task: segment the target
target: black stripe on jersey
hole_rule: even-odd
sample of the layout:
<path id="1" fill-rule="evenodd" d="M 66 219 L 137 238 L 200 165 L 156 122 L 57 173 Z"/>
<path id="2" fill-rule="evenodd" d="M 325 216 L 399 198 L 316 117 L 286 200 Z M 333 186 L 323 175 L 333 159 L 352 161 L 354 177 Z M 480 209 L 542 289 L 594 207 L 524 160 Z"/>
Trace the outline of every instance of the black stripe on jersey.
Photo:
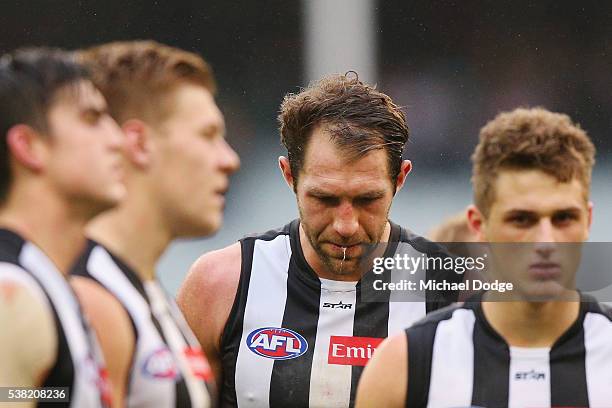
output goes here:
<path id="1" fill-rule="evenodd" d="M 73 379 L 74 374 L 72 357 L 63 328 L 55 309 L 53 309 L 53 313 L 55 325 L 57 332 L 57 338 L 58 342 L 57 347 L 57 358 L 47 377 L 41 387 L 63 387 L 67 386 L 66 381 L 67 377 Z M 47 406 L 42 401 L 37 406 Z M 52 305 L 50 298 L 48 302 Z M 56 407 L 58 405 L 54 404 L 52 406 Z M 72 383 L 68 385 L 72 386 Z"/>
<path id="2" fill-rule="evenodd" d="M 476 317 L 473 333 L 474 363 L 472 405 L 479 406 L 496 407 L 507 406 L 509 395 L 510 350 L 506 342 L 488 323 L 482 310 L 481 297 L 476 296 L 477 301 L 469 304 L 467 308 L 473 309 Z"/>
<path id="3" fill-rule="evenodd" d="M 235 371 L 243 326 L 244 322 L 244 316 L 248 294 L 251 275 L 255 242 L 258 239 L 269 241 L 274 239 L 279 235 L 288 235 L 290 231 L 286 228 L 278 230 L 271 230 L 262 235 L 247 236 L 239 241 L 241 245 L 241 266 L 240 277 L 236 295 L 229 315 L 221 337 L 221 354 L 223 370 L 223 383 L 219 385 L 219 394 L 222 398 L 221 403 L 221 407 L 233 407 L 237 406 L 237 399 L 235 385 Z"/>
<path id="4" fill-rule="evenodd" d="M 353 329 L 353 336 L 358 337 L 372 337 L 385 338 L 388 336 L 389 310 L 390 291 L 375 291 L 373 281 L 376 279 L 381 279 L 385 282 L 391 282 L 391 271 L 385 268 L 382 274 L 376 276 L 371 270 L 366 273 L 358 283 L 356 289 L 356 302 Z M 401 234 L 401 227 L 391 222 L 390 223 L 391 227 L 390 236 L 383 257 L 392 257 L 397 249 L 398 244 Z M 365 367 L 363 366 L 352 366 L 350 401 L 350 407 L 354 406 L 356 393 L 359 380 Z M 363 299 L 368 299 L 368 301 L 363 301 Z"/>
<path id="5" fill-rule="evenodd" d="M 270 381 L 270 407 L 284 407 L 287 401 L 292 401 L 292 406 L 299 407 L 309 406 L 309 399 L 310 383 L 299 379 L 310 378 L 314 353 L 319 315 L 321 288 L 320 280 L 315 275 L 311 276 L 300 272 L 314 273 L 309 267 L 305 268 L 306 263 L 301 248 L 298 229 L 299 223 L 293 222 L 291 226 L 291 237 L 292 253 L 288 269 L 287 286 L 287 298 L 281 327 L 299 332 L 306 340 L 308 344 L 308 350 L 300 358 L 285 360 L 275 360 Z M 311 327 L 308 332 L 303 331 L 303 327 Z M 300 373 L 299 377 L 294 373 Z"/>
<path id="6" fill-rule="evenodd" d="M 438 325 L 442 321 L 450 319 L 453 313 L 458 307 L 450 307 L 448 308 L 434 312 L 419 321 L 405 331 L 407 339 L 408 355 L 408 377 L 406 407 L 424 407 L 428 404 L 434 341 Z"/>
<path id="7" fill-rule="evenodd" d="M 92 280 L 98 283 L 103 288 L 105 288 L 103 284 L 90 274 L 87 268 L 92 250 L 98 246 L 104 249 L 111 257 L 114 262 L 119 268 L 134 287 L 143 297 L 145 299 L 147 299 L 146 293 L 144 287 L 135 273 L 135 272 L 124 263 L 109 250 L 98 242 L 88 239 L 85 250 L 81 254 L 71 270 L 71 275 L 84 277 Z M 129 318 L 133 330 L 134 338 L 134 344 L 138 344 L 138 339 L 139 333 L 133 318 L 122 302 L 119 302 Z"/>
<path id="8" fill-rule="evenodd" d="M 588 397 L 588 390 L 586 381 L 585 350 L 583 325 L 586 314 L 587 303 L 581 302 L 579 316 L 572 326 L 562 335 L 552 347 L 549 355 L 550 363 L 550 368 L 551 406 L 575 406 L 584 407 L 589 406 Z"/>

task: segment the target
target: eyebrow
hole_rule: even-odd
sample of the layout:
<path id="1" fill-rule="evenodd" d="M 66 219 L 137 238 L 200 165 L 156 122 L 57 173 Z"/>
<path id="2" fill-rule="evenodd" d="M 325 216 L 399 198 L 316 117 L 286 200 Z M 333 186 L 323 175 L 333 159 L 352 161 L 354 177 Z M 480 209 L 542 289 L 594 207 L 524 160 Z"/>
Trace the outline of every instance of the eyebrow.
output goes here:
<path id="1" fill-rule="evenodd" d="M 524 209 L 516 208 L 515 209 L 511 209 L 505 212 L 506 215 L 525 214 L 538 214 L 538 212 L 536 211 Z M 565 207 L 567 208 L 558 209 L 553 211 L 553 215 L 554 213 L 567 212 L 579 212 L 582 210 L 578 207 Z"/>
<path id="2" fill-rule="evenodd" d="M 109 110 L 107 105 L 105 104 L 99 104 L 101 105 L 93 104 L 85 104 L 78 107 L 81 114 L 94 113 L 103 115 L 105 114 L 109 114 Z"/>
<path id="3" fill-rule="evenodd" d="M 313 187 L 309 189 L 308 188 L 307 193 L 314 196 L 333 197 L 338 196 L 334 193 L 317 187 Z M 371 190 L 373 191 L 368 191 L 357 195 L 353 198 L 378 198 L 384 196 L 385 192 L 384 190 Z"/>
<path id="4" fill-rule="evenodd" d="M 218 132 L 220 132 L 224 138 L 226 134 L 226 128 L 227 127 L 214 124 L 208 124 L 201 127 L 199 132 L 202 134 L 206 135 L 211 134 Z"/>

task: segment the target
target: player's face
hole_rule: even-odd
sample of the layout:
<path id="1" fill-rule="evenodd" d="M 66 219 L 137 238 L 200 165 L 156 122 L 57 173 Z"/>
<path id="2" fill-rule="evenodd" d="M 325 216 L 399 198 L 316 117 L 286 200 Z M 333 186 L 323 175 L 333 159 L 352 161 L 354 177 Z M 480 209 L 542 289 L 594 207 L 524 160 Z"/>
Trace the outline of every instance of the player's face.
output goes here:
<path id="1" fill-rule="evenodd" d="M 394 186 L 389 177 L 386 151 L 381 149 L 372 151 L 356 161 L 347 162 L 342 153 L 330 140 L 328 132 L 321 128 L 314 130 L 305 155 L 303 167 L 299 175 L 297 186 L 297 197 L 301 223 L 310 244 L 321 262 L 332 274 L 343 275 L 354 273 L 364 251 L 363 244 L 374 244 L 379 242 L 387 224 L 389 211 L 394 193 Z M 344 252 L 343 247 L 346 247 L 346 258 L 343 262 Z"/>
<path id="2" fill-rule="evenodd" d="M 161 125 L 158 137 L 155 138 L 157 153 L 152 173 L 153 179 L 158 189 L 158 196 L 170 229 L 175 237 L 198 236 L 211 234 L 220 228 L 222 222 L 225 197 L 229 184 L 229 175 L 239 168 L 239 158 L 225 140 L 225 126 L 223 116 L 209 91 L 201 86 L 185 84 L 177 88 L 172 97 L 172 111 L 168 119 Z"/>
<path id="3" fill-rule="evenodd" d="M 553 177 L 539 170 L 517 171 L 502 171 L 495 184 L 495 199 L 490 209 L 490 214 L 483 226 L 483 238 L 489 242 L 512 243 L 521 243 L 521 245 L 502 245 L 492 248 L 496 270 L 517 283 L 520 290 L 531 299 L 547 298 L 561 294 L 564 288 L 572 288 L 580 256 L 580 245 L 567 243 L 580 243 L 588 238 L 592 210 L 592 206 L 586 202 L 584 187 L 576 178 L 566 183 L 560 183 Z"/>
<path id="4" fill-rule="evenodd" d="M 75 208 L 90 216 L 117 205 L 126 193 L 123 181 L 123 159 L 122 152 L 124 140 L 121 130 L 107 112 L 107 105 L 101 93 L 88 81 L 83 81 L 78 86 L 65 88 L 59 91 L 55 102 L 48 111 L 49 136 L 47 144 L 49 151 L 46 172 L 50 180 Z"/>

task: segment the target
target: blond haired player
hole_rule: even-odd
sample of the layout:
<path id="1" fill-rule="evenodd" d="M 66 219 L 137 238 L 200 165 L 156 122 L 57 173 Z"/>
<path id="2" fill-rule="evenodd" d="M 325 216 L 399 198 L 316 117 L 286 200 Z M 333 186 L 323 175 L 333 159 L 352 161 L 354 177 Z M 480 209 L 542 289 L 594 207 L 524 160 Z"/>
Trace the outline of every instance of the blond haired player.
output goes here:
<path id="1" fill-rule="evenodd" d="M 116 393 L 117 406 L 144 407 L 203 407 L 213 405 L 216 399 L 209 367 L 198 343 L 172 299 L 163 291 L 155 274 L 156 262 L 174 238 L 209 235 L 221 226 L 224 204 L 224 195 L 228 188 L 229 176 L 239 167 L 239 158 L 226 142 L 224 117 L 214 101 L 215 87 L 212 72 L 204 60 L 196 54 L 150 41 L 107 43 L 82 52 L 81 57 L 93 70 L 96 82 L 109 101 L 110 112 L 122 128 L 126 142 L 126 183 L 129 195 L 122 205 L 96 219 L 89 227 L 90 244 L 75 269 L 74 285 L 100 338 Z"/>

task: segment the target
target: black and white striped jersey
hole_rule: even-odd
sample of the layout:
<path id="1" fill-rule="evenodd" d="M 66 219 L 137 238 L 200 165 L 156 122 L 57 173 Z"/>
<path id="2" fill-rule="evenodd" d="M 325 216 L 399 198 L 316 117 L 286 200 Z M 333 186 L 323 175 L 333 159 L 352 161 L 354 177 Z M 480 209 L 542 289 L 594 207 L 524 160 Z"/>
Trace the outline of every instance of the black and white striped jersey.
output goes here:
<path id="1" fill-rule="evenodd" d="M 254 407 L 353 407 L 358 378 L 377 345 L 390 334 L 398 333 L 425 315 L 426 311 L 441 306 L 435 303 L 390 301 L 392 295 L 387 291 L 375 302 L 366 302 L 362 297 L 368 273 L 358 283 L 320 279 L 307 263 L 302 252 L 299 234 L 299 219 L 279 229 L 241 240 L 242 260 L 241 275 L 235 301 L 223 334 L 221 348 L 224 377 L 221 394 L 223 406 Z M 421 253 L 438 247 L 392 223 L 390 237 L 385 256 L 393 256 L 398 242 L 406 243 Z"/>
<path id="2" fill-rule="evenodd" d="M 37 297 L 42 304 L 48 305 L 54 317 L 58 343 L 57 356 L 56 360 L 40 387 L 69 387 L 69 395 L 70 403 L 65 403 L 61 406 L 92 408 L 110 406 L 111 393 L 108 385 L 106 372 L 99 347 L 93 331 L 86 322 L 75 294 L 66 279 L 47 256 L 35 245 L 9 230 L 0 229 L 0 279 L 15 282 L 27 288 L 32 295 Z M 40 402 L 37 406 L 46 406 L 45 402 Z M 21 315 L 14 318 L 20 319 Z"/>
<path id="3" fill-rule="evenodd" d="M 216 405 L 215 389 L 211 370 L 198 342 L 173 299 L 169 297 L 156 280 L 142 282 L 134 271 L 121 260 L 96 242 L 89 241 L 87 249 L 75 266 L 73 274 L 93 279 L 103 286 L 121 302 L 131 319 L 135 332 L 136 342 L 128 386 L 127 407 L 154 407 L 159 408 L 182 407 L 208 407 Z"/>
<path id="4" fill-rule="evenodd" d="M 583 297 L 581 301 L 578 320 L 549 348 L 529 348 L 509 346 L 505 341 L 488 323 L 483 312 L 479 296 L 473 301 L 460 306 L 453 306 L 433 313 L 407 330 L 408 348 L 408 392 L 407 407 L 486 407 L 490 408 L 507 407 L 515 408 L 536 407 L 594 407 L 603 408 L 612 406 L 612 312 L 604 306 Z"/>

